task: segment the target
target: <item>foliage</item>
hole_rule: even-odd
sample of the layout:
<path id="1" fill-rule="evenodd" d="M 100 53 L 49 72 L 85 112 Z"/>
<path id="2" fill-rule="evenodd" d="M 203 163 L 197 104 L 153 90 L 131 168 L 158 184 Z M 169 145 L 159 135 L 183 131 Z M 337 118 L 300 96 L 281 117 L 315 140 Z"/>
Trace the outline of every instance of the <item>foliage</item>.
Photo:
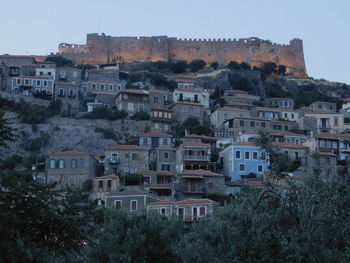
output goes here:
<path id="1" fill-rule="evenodd" d="M 123 111 L 125 110 L 118 111 L 120 110 L 110 110 L 104 107 L 97 107 L 99 108 L 95 108 L 92 112 L 86 113 L 82 116 L 82 118 L 91 119 L 101 119 L 112 120 L 123 119 L 127 117 L 127 112 Z"/>
<path id="2" fill-rule="evenodd" d="M 267 75 L 269 75 L 276 72 L 277 71 L 277 67 L 276 63 L 272 62 L 264 62 L 262 68 L 262 72 Z"/>
<path id="3" fill-rule="evenodd" d="M 211 67 L 215 70 L 217 70 L 219 66 L 219 63 L 215 61 L 216 62 L 212 62 L 210 66 Z"/>
<path id="4" fill-rule="evenodd" d="M 48 55 L 50 56 L 46 57 L 45 61 L 52 62 L 54 62 L 55 63 L 57 67 L 73 67 L 74 65 L 74 63 L 70 60 L 67 59 L 62 56 L 58 55 Z"/>
<path id="5" fill-rule="evenodd" d="M 154 215 L 145 216 L 121 210 L 111 211 L 106 214 L 106 219 L 99 229 L 98 238 L 94 246 L 89 247 L 84 262 L 106 262 L 135 263 L 142 262 L 147 263 L 180 262 L 171 246 L 179 240 L 183 226 L 179 223 L 173 221 L 169 221 L 165 218 Z"/>
<path id="6" fill-rule="evenodd" d="M 173 80 L 170 80 L 163 75 L 164 74 L 156 73 L 147 73 L 146 72 L 145 77 L 149 79 L 152 84 L 156 86 L 165 87 L 168 89 L 172 91 L 177 87 L 177 83 Z"/>
<path id="7" fill-rule="evenodd" d="M 89 238 L 93 238 L 94 218 L 97 214 L 94 204 L 88 200 L 88 195 L 68 189 L 64 195 L 51 190 L 52 185 L 43 185 L 32 180 L 32 175 L 13 173 L 1 171 L 0 178 L 0 187 L 7 191 L 0 191 L 0 257 L 2 262 L 32 262 L 36 261 L 43 262 L 54 260 L 56 255 L 66 255 L 70 253 L 78 253 L 82 248 L 83 244 L 89 242 Z"/>
<path id="8" fill-rule="evenodd" d="M 241 70 L 241 68 L 240 64 L 236 61 L 231 61 L 227 64 L 227 68 L 231 69 L 232 70 Z"/>
<path id="9" fill-rule="evenodd" d="M 185 130 L 187 130 L 190 134 L 207 135 L 207 136 L 211 134 L 211 129 L 206 125 L 201 125 L 197 117 L 193 116 L 190 116 L 192 117 L 188 117 L 183 123 L 175 125 L 175 137 L 179 137 L 180 138 L 185 136 Z"/>
<path id="10" fill-rule="evenodd" d="M 229 74 L 228 76 L 228 80 L 232 88 L 246 91 L 250 91 L 254 89 L 252 85 L 247 77 L 241 76 L 238 74 Z"/>
<path id="11" fill-rule="evenodd" d="M 187 62 L 188 61 L 181 60 L 177 60 L 179 61 L 176 61 L 172 63 L 171 64 L 170 70 L 174 73 L 182 73 L 186 72 L 186 70 L 189 66 Z"/>
<path id="12" fill-rule="evenodd" d="M 121 177 L 121 179 L 125 181 L 124 182 L 126 186 L 131 185 L 141 185 L 141 184 L 143 180 L 143 176 L 140 174 L 127 174 Z"/>
<path id="13" fill-rule="evenodd" d="M 189 65 L 191 72 L 198 72 L 198 71 L 203 69 L 205 67 L 206 63 L 204 60 L 192 60 Z"/>
<path id="14" fill-rule="evenodd" d="M 277 71 L 278 74 L 281 75 L 285 75 L 286 71 L 286 66 L 284 65 L 279 65 Z"/>
<path id="15" fill-rule="evenodd" d="M 251 68 L 250 64 L 246 62 L 243 62 L 239 64 L 241 68 L 241 69 L 246 70 L 251 70 Z"/>
<path id="16" fill-rule="evenodd" d="M 0 170 L 14 170 L 17 165 L 20 164 L 23 160 L 24 159 L 20 156 L 15 154 L 3 160 L 0 160 Z"/>
<path id="17" fill-rule="evenodd" d="M 47 146 L 49 142 L 50 136 L 49 134 L 44 132 L 40 132 L 40 136 L 37 137 L 33 139 L 29 139 L 25 148 L 25 150 L 32 152 L 36 152 L 34 153 L 40 152 L 43 147 Z"/>
<path id="18" fill-rule="evenodd" d="M 131 115 L 130 119 L 137 120 L 150 120 L 150 115 L 146 112 L 142 111 L 138 111 L 140 112 L 136 112 L 132 117 Z"/>
<path id="19" fill-rule="evenodd" d="M 9 126 L 10 124 L 8 120 L 4 118 L 5 112 L 6 111 L 0 110 L 0 148 L 9 148 L 8 143 L 13 142 L 14 142 L 17 136 L 14 134 L 15 130 L 15 129 Z"/>
<path id="20" fill-rule="evenodd" d="M 111 139 L 115 141 L 118 141 L 116 134 L 115 134 L 113 129 L 107 129 L 96 127 L 95 130 L 96 133 L 102 133 L 105 139 Z"/>
<path id="21" fill-rule="evenodd" d="M 270 83 L 272 84 L 267 84 L 265 87 L 265 92 L 267 97 L 276 98 L 284 98 L 289 97 L 287 98 L 293 97 L 291 93 L 287 90 L 286 90 L 278 84 L 276 83 Z"/>

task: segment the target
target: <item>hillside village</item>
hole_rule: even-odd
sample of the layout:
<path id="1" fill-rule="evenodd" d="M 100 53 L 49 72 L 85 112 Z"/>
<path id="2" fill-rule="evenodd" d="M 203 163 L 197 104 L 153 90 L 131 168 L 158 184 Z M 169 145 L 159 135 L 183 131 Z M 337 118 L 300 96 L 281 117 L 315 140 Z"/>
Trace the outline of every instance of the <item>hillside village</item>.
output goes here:
<path id="1" fill-rule="evenodd" d="M 218 210 L 227 196 L 236 194 L 246 187 L 261 188 L 266 181 L 281 188 L 289 179 L 296 182 L 305 176 L 311 174 L 328 181 L 347 174 L 350 157 L 350 108 L 349 89 L 347 85 L 314 80 L 310 78 L 299 79 L 287 74 L 284 66 L 273 63 L 266 63 L 260 68 L 233 61 L 226 65 L 217 64 L 205 65 L 205 61 L 195 60 L 188 64 L 183 62 L 123 63 L 112 63 L 100 65 L 75 65 L 59 56 L 52 56 L 53 60 L 24 56 L 1 55 L 0 60 L 0 101 L 18 132 L 20 138 L 12 144 L 13 150 L 4 150 L 5 156 L 0 165 L 11 163 L 13 169 L 30 169 L 35 180 L 45 183 L 57 182 L 56 189 L 75 188 L 88 189 L 93 199 L 99 200 L 99 205 L 112 208 L 123 208 L 130 211 L 154 211 L 169 218 L 175 217 L 185 222 L 202 220 Z M 284 167 L 275 168 L 274 163 L 283 159 Z"/>

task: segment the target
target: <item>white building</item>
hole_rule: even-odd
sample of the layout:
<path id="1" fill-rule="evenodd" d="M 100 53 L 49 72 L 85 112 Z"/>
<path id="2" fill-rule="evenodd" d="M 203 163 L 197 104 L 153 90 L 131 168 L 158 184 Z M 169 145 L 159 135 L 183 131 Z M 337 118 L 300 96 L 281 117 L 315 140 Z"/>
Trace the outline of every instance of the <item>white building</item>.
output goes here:
<path id="1" fill-rule="evenodd" d="M 207 109 L 209 108 L 209 92 L 200 90 L 192 89 L 178 89 L 173 92 L 173 102 L 175 103 L 179 101 L 186 101 L 197 102 L 204 106 L 206 110 Z"/>

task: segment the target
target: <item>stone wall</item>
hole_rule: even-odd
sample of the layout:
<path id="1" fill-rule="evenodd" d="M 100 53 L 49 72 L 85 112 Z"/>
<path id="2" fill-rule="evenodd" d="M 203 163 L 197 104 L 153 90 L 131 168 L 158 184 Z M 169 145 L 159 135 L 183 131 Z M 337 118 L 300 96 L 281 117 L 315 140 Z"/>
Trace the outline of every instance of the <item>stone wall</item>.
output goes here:
<path id="1" fill-rule="evenodd" d="M 67 58 L 74 60 L 78 64 L 84 63 L 99 64 L 108 62 L 119 61 L 129 62 L 138 61 L 179 60 L 185 60 L 190 61 L 194 59 L 202 59 L 208 62 L 217 61 L 221 63 L 227 63 L 232 60 L 240 62 L 244 61 L 260 67 L 263 62 L 275 62 L 277 65 L 282 64 L 287 66 L 287 71 L 299 76 L 306 76 L 306 69 L 304 60 L 302 39 L 292 39 L 288 45 L 277 44 L 257 38 L 233 39 L 184 39 L 170 38 L 166 36 L 138 37 L 116 37 L 94 34 L 87 34 L 87 45 L 80 45 L 60 44 L 59 49 L 59 53 Z"/>

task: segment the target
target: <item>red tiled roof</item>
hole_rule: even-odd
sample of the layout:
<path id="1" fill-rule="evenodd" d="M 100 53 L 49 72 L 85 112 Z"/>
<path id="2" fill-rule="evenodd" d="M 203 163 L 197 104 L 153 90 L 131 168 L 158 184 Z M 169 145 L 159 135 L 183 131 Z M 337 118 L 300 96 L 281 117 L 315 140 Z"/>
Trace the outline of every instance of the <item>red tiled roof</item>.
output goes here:
<path id="1" fill-rule="evenodd" d="M 166 200 L 162 200 L 148 204 L 151 205 L 171 205 L 175 202 L 173 202 Z"/>
<path id="2" fill-rule="evenodd" d="M 315 104 L 336 104 L 336 103 L 331 102 L 317 101 L 315 102 L 314 102 L 310 105 Z"/>
<path id="3" fill-rule="evenodd" d="M 146 90 L 130 89 L 125 89 L 127 90 L 123 90 L 118 93 L 129 93 L 136 94 L 145 95 L 149 95 L 149 94 Z"/>
<path id="4" fill-rule="evenodd" d="M 112 146 L 104 148 L 107 150 L 143 150 L 148 151 L 148 149 L 142 147 L 137 145 L 115 145 L 117 146 Z"/>
<path id="5" fill-rule="evenodd" d="M 224 90 L 224 93 L 227 92 L 233 93 L 231 92 L 240 93 L 247 93 L 248 95 L 248 92 L 247 91 L 239 90 Z"/>
<path id="6" fill-rule="evenodd" d="M 186 170 L 182 172 L 181 171 L 180 175 L 188 175 L 193 176 L 191 175 L 200 176 L 224 176 L 224 175 L 205 170 Z"/>
<path id="7" fill-rule="evenodd" d="M 65 85 L 70 86 L 81 87 L 79 85 L 68 82 L 59 81 L 61 82 L 56 82 L 55 85 Z"/>
<path id="8" fill-rule="evenodd" d="M 203 135 L 193 134 L 191 134 L 184 137 L 186 138 L 199 139 L 212 140 L 216 140 L 215 138 Z"/>
<path id="9" fill-rule="evenodd" d="M 252 187 L 262 187 L 263 184 L 262 181 L 259 181 L 255 180 L 253 181 L 247 181 L 247 185 L 251 186 Z"/>
<path id="10" fill-rule="evenodd" d="M 185 92 L 198 93 L 202 93 L 206 91 L 195 89 L 176 89 L 174 92 L 178 91 Z"/>
<path id="11" fill-rule="evenodd" d="M 50 154 L 53 155 L 89 155 L 89 154 L 85 152 L 81 152 L 73 150 L 68 150 L 70 151 L 56 152 Z"/>
<path id="12" fill-rule="evenodd" d="M 256 105 L 246 103 L 238 102 L 232 102 L 224 105 L 235 106 L 254 106 Z"/>
<path id="13" fill-rule="evenodd" d="M 246 112 L 250 112 L 249 110 L 237 108 L 229 107 L 221 107 L 223 108 L 219 108 L 216 110 L 229 111 L 235 111 Z"/>
<path id="14" fill-rule="evenodd" d="M 184 101 L 178 101 L 171 106 L 173 106 L 177 104 L 189 105 L 194 106 L 196 106 L 205 107 L 199 103 Z"/>
<path id="15" fill-rule="evenodd" d="M 116 179 L 120 177 L 114 174 L 110 174 L 112 175 L 108 175 L 99 177 L 95 177 L 93 178 L 94 180 L 99 179 Z"/>
<path id="16" fill-rule="evenodd" d="M 187 141 L 183 143 L 183 146 L 205 146 L 209 147 L 210 146 L 209 144 L 205 144 L 201 142 L 193 141 Z"/>
<path id="17" fill-rule="evenodd" d="M 316 135 L 313 137 L 318 138 L 323 138 L 327 139 L 325 138 L 334 139 L 339 139 L 339 134 L 327 133 L 320 133 Z"/>
<path id="18" fill-rule="evenodd" d="M 255 143 L 244 141 L 240 141 L 242 142 L 234 142 L 233 145 L 238 146 L 252 146 L 257 147 L 257 145 L 253 144 Z"/>
<path id="19" fill-rule="evenodd" d="M 160 150 L 176 150 L 176 149 L 169 146 L 161 146 L 156 149 Z"/>
<path id="20" fill-rule="evenodd" d="M 214 203 L 218 203 L 214 201 L 209 199 L 187 199 L 185 200 L 179 201 L 174 203 L 174 204 L 179 205 L 192 204 L 196 204 L 211 203 L 211 204 Z"/>
<path id="21" fill-rule="evenodd" d="M 310 109 L 304 114 L 331 114 L 333 115 L 338 114 L 342 114 L 340 113 L 331 111 L 327 111 L 311 110 Z"/>
<path id="22" fill-rule="evenodd" d="M 171 184 L 146 184 L 145 187 L 155 189 L 172 189 L 173 187 L 173 185 Z"/>
<path id="23" fill-rule="evenodd" d="M 151 108 L 151 111 L 155 110 L 162 111 L 171 112 L 175 112 L 173 110 L 166 108 L 158 107 L 155 107 Z"/>
<path id="24" fill-rule="evenodd" d="M 273 142 L 273 144 L 278 146 L 282 148 L 300 149 L 307 149 L 308 147 L 300 145 L 287 143 Z"/>
<path id="25" fill-rule="evenodd" d="M 142 174 L 154 174 L 164 176 L 175 176 L 175 173 L 170 172 L 166 171 L 154 171 L 146 169 L 143 170 L 139 172 Z"/>
<path id="26" fill-rule="evenodd" d="M 280 113 L 281 109 L 282 108 L 274 107 L 276 108 L 270 107 L 256 107 L 256 110 L 260 110 L 271 111 L 279 111 Z"/>
<path id="27" fill-rule="evenodd" d="M 157 137 L 171 137 L 171 135 L 155 131 L 156 132 L 152 132 L 144 133 L 140 134 L 140 136 L 144 136 Z"/>
<path id="28" fill-rule="evenodd" d="M 150 93 L 157 94 L 163 94 L 170 93 L 164 90 L 154 89 L 150 89 L 152 90 L 146 90 Z"/>
<path id="29" fill-rule="evenodd" d="M 275 132 L 271 133 L 271 135 L 276 136 L 294 136 L 303 137 L 307 137 L 304 135 L 300 134 L 286 131 L 282 131 L 280 132 Z"/>
<path id="30" fill-rule="evenodd" d="M 320 155 L 327 156 L 335 156 L 336 158 L 337 154 L 334 154 L 330 152 L 319 152 Z"/>
<path id="31" fill-rule="evenodd" d="M 267 100 L 295 100 L 292 98 L 279 98 L 273 97 L 275 98 L 267 98 Z"/>

